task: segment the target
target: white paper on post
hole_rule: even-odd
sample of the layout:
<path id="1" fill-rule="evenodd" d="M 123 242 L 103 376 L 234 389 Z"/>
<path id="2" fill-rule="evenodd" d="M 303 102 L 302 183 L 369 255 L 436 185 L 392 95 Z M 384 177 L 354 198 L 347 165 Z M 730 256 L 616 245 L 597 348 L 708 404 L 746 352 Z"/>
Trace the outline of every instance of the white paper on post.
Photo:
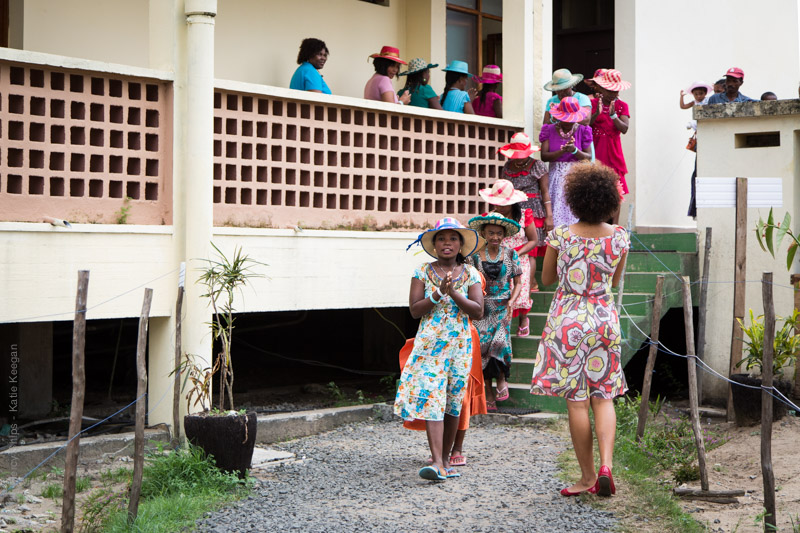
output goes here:
<path id="1" fill-rule="evenodd" d="M 697 208 L 723 208 L 736 206 L 736 177 L 697 177 L 696 182 L 696 202 Z M 747 208 L 757 208 L 783 207 L 782 178 L 771 178 L 747 178 Z"/>

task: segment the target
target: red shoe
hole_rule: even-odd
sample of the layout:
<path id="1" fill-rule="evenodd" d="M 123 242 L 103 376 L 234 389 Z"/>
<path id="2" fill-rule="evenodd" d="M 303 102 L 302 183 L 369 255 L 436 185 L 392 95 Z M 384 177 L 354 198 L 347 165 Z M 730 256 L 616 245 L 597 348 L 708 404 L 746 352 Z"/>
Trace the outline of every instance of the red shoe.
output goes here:
<path id="1" fill-rule="evenodd" d="M 581 494 L 587 492 L 594 494 L 596 490 L 596 483 L 595 485 L 587 489 L 580 491 L 572 492 L 567 488 L 561 489 L 560 494 L 563 496 L 576 496 Z"/>
<path id="2" fill-rule="evenodd" d="M 602 465 L 598 473 L 598 477 L 596 485 L 597 494 L 600 496 L 608 497 L 616 493 L 616 490 L 611 470 L 608 466 Z"/>

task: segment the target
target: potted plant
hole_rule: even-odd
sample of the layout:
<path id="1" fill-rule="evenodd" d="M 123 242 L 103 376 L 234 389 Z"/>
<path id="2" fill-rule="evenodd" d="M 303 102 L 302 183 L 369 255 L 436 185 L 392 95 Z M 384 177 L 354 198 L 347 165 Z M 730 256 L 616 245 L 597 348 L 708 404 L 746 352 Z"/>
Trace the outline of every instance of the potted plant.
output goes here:
<path id="1" fill-rule="evenodd" d="M 746 327 L 742 319 L 737 319 L 742 331 L 747 338 L 742 340 L 746 346 L 747 355 L 735 366 L 742 367 L 750 373 L 731 375 L 731 380 L 750 387 L 735 386 L 731 389 L 737 426 L 754 425 L 761 420 L 761 376 L 763 368 L 764 319 L 763 315 L 755 317 L 751 308 L 750 313 L 750 326 Z M 773 386 L 786 396 L 792 391 L 792 382 L 782 378 L 784 369 L 797 361 L 797 353 L 800 346 L 800 336 L 794 333 L 800 317 L 800 313 L 795 309 L 791 316 L 786 318 L 777 317 L 774 344 L 773 371 L 774 380 Z M 787 413 L 786 403 L 773 400 L 773 419 L 778 420 Z M 778 328 L 782 320 L 783 324 Z"/>
<path id="2" fill-rule="evenodd" d="M 241 248 L 236 248 L 230 260 L 212 243 L 218 255 L 217 259 L 207 259 L 198 282 L 207 290 L 202 296 L 208 299 L 212 310 L 212 319 L 209 323 L 214 340 L 219 342 L 221 349 L 214 358 L 211 367 L 202 368 L 196 362 L 197 357 L 189 355 L 183 365 L 189 387 L 186 397 L 190 408 L 200 406 L 203 410 L 197 413 L 186 415 L 184 419 L 184 427 L 187 438 L 191 443 L 202 448 L 206 454 L 214 456 L 217 465 L 220 469 L 231 472 L 237 472 L 240 477 L 244 477 L 251 464 L 257 429 L 257 417 L 255 412 L 236 411 L 234 404 L 233 392 L 234 374 L 231 355 L 234 324 L 234 301 L 236 293 L 253 277 L 263 277 L 251 270 L 253 266 L 263 264 L 243 254 Z M 218 407 L 210 410 L 214 375 L 218 375 L 219 387 Z"/>

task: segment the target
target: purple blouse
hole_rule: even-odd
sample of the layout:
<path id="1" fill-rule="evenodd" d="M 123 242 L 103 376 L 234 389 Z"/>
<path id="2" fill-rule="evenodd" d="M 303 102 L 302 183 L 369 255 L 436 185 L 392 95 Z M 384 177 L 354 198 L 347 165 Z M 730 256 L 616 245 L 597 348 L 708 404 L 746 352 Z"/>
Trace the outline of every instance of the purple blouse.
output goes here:
<path id="1" fill-rule="evenodd" d="M 566 142 L 557 129 L 557 126 L 552 124 L 545 124 L 542 127 L 539 137 L 540 144 L 549 140 L 549 151 L 552 152 L 558 151 Z M 591 151 L 591 147 L 593 139 L 591 127 L 583 125 L 577 124 L 576 125 L 573 135 L 576 147 L 583 152 Z M 560 162 L 565 162 L 578 161 L 577 157 L 570 153 L 565 153 L 556 160 Z"/>

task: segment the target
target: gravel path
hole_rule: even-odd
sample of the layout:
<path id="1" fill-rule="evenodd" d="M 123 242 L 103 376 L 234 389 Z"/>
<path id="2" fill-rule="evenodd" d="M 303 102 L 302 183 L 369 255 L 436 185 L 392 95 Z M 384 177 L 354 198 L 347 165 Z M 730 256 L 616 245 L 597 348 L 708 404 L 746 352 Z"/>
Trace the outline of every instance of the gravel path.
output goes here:
<path id="1" fill-rule="evenodd" d="M 212 514 L 198 523 L 199 531 L 219 533 L 262 531 L 347 532 L 456 532 L 600 532 L 613 530 L 616 521 L 611 513 L 596 510 L 574 498 L 561 497 L 557 491 L 565 485 L 557 479 L 557 456 L 569 443 L 542 426 L 482 424 L 469 430 L 464 447 L 469 465 L 459 468 L 462 477 L 436 483 L 423 480 L 416 475 L 428 456 L 425 433 L 406 430 L 396 421 L 377 421 L 344 426 L 331 432 L 273 446 L 296 454 L 297 461 L 281 465 L 259 473 L 260 482 L 251 497 Z"/>

